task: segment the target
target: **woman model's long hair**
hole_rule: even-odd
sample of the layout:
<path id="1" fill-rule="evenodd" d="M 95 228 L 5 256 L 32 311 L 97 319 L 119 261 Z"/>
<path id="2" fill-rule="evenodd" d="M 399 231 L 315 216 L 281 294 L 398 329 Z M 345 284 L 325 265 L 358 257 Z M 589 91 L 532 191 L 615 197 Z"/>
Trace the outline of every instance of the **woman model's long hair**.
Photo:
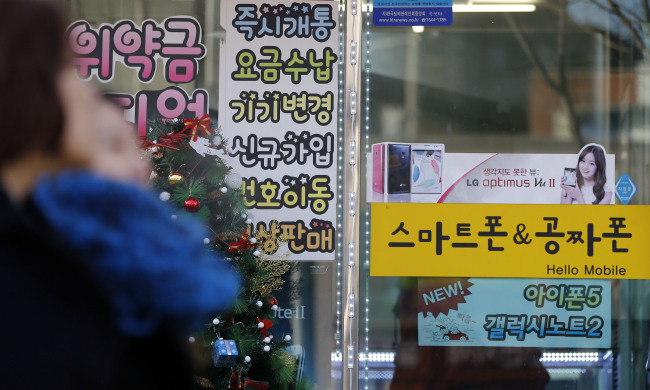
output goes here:
<path id="1" fill-rule="evenodd" d="M 603 149 L 597 145 L 588 145 L 581 151 L 576 168 L 577 178 L 577 182 L 580 189 L 584 183 L 584 179 L 581 173 L 579 165 L 588 153 L 592 153 L 597 167 L 594 177 L 594 181 L 593 192 L 597 199 L 592 204 L 599 204 L 605 196 L 605 189 L 604 187 L 607 180 L 606 177 L 606 161 Z"/>

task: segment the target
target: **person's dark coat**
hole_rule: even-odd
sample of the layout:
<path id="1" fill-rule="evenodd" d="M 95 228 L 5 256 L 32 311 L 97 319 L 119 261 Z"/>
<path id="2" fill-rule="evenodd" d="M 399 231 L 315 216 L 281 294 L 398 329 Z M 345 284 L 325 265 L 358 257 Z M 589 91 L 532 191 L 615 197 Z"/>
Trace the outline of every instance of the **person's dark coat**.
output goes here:
<path id="1" fill-rule="evenodd" d="M 59 213 L 67 206 L 44 205 L 50 201 L 68 202 L 70 194 L 62 196 L 50 193 L 63 189 L 50 184 L 50 188 L 39 195 L 52 198 L 47 201 L 38 200 L 38 192 L 24 205 L 16 207 L 0 187 L 0 389 L 178 389 L 191 388 L 190 363 L 186 352 L 187 336 L 183 336 L 186 329 L 181 309 L 182 302 L 170 302 L 171 312 L 166 312 L 164 302 L 152 302 L 158 299 L 166 299 L 167 292 L 155 292 L 155 283 L 130 302 L 124 303 L 123 291 L 139 291 L 137 284 L 123 283 L 119 279 L 130 274 L 142 278 L 163 274 L 158 270 L 147 272 L 111 269 L 110 260 L 117 255 L 109 251 L 100 259 L 95 258 L 61 230 L 65 224 L 53 219 L 47 207 L 56 207 Z M 222 308 L 230 302 L 237 288 L 237 280 L 222 266 L 217 271 L 222 271 L 224 288 L 207 295 Z M 87 176 L 67 190 L 78 191 L 87 185 L 106 185 L 103 181 Z M 186 313 L 193 322 L 202 313 L 189 303 L 194 312 Z M 155 240 L 148 245 L 157 245 L 157 240 L 144 234 L 132 240 Z M 88 212 L 83 204 L 73 205 L 79 212 Z M 76 192 L 78 196 L 98 196 L 97 192 L 86 194 Z M 93 249 L 101 252 L 100 244 L 94 243 Z M 100 216 L 104 206 L 97 205 L 97 211 Z M 183 291 L 177 291 L 178 296 L 188 298 Z M 169 280 L 169 290 L 174 288 L 175 282 Z M 78 234 L 72 226 L 69 234 Z M 153 249 L 150 256 L 160 255 Z M 186 276 L 176 270 L 180 279 Z M 142 269 L 148 263 L 139 263 Z M 130 256 L 127 249 L 123 256 Z M 99 193 L 107 189 L 98 188 Z"/>

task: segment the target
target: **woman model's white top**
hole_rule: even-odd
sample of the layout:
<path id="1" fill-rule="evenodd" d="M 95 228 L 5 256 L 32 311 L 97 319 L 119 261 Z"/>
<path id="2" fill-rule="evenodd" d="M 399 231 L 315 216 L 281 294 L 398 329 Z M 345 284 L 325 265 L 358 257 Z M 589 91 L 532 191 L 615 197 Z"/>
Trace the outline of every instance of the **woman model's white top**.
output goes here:
<path id="1" fill-rule="evenodd" d="M 593 190 L 593 185 L 584 185 L 580 188 L 582 195 L 585 204 L 592 204 L 596 199 L 596 197 Z M 604 187 L 605 193 L 607 193 L 612 192 L 610 188 L 606 186 Z M 575 204 L 578 202 L 574 199 L 572 203 Z"/>

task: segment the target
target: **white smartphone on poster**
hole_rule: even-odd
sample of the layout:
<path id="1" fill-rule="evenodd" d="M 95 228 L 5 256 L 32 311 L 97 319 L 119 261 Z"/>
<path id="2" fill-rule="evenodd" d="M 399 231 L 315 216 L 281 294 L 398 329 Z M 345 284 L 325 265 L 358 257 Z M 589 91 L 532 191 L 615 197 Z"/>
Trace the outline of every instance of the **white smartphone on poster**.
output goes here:
<path id="1" fill-rule="evenodd" d="M 444 150 L 444 144 L 411 144 L 411 193 L 438 194 L 442 193 L 442 166 Z"/>

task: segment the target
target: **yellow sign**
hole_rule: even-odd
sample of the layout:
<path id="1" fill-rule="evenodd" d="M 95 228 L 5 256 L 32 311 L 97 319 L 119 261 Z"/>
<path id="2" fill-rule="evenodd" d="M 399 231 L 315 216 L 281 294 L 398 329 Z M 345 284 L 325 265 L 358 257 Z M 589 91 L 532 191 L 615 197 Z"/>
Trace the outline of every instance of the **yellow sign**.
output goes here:
<path id="1" fill-rule="evenodd" d="M 477 204 L 435 204 L 373 203 L 371 218 L 371 276 L 468 277 L 582 278 L 627 279 L 650 279 L 650 206 L 540 205 Z"/>

